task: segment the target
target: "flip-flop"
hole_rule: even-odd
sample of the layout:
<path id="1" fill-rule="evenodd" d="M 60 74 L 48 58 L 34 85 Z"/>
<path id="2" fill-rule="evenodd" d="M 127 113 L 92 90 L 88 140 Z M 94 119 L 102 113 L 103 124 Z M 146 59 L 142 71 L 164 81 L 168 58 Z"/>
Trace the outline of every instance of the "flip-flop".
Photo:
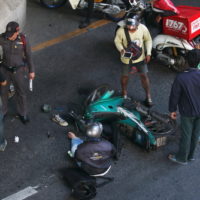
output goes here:
<path id="1" fill-rule="evenodd" d="M 177 163 L 178 164 L 185 165 L 189 164 L 186 162 L 178 161 L 175 156 L 176 155 L 170 154 L 168 155 L 168 159 L 172 161 L 173 162 Z"/>

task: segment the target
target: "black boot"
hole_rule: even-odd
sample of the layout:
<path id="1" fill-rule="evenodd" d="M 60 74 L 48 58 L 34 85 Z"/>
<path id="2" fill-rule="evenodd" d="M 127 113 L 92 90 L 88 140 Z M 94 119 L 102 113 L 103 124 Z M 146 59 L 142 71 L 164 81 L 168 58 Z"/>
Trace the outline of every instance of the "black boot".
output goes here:
<path id="1" fill-rule="evenodd" d="M 28 116 L 27 115 L 25 116 L 19 115 L 18 114 L 19 118 L 23 124 L 28 124 L 26 123 L 30 122 L 30 120 Z"/>
<path id="2" fill-rule="evenodd" d="M 83 20 L 85 21 L 81 21 L 79 27 L 80 29 L 85 28 L 90 24 L 90 21 L 88 20 Z"/>

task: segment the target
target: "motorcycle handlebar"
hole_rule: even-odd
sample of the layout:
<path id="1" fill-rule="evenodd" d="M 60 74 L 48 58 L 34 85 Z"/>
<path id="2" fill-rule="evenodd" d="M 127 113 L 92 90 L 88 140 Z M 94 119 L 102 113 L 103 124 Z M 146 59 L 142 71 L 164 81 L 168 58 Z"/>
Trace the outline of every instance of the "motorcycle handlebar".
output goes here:
<path id="1" fill-rule="evenodd" d="M 155 111 L 150 111 L 150 115 L 154 118 L 162 122 L 167 124 L 167 122 L 168 124 L 170 120 L 171 120 L 169 116 L 168 115 L 164 115 L 159 113 Z"/>
<path id="2" fill-rule="evenodd" d="M 106 116 L 106 119 L 111 118 L 109 119 L 116 120 L 121 120 L 125 119 L 124 115 L 120 113 L 114 112 L 97 112 L 93 113 L 93 119 L 105 118 Z"/>

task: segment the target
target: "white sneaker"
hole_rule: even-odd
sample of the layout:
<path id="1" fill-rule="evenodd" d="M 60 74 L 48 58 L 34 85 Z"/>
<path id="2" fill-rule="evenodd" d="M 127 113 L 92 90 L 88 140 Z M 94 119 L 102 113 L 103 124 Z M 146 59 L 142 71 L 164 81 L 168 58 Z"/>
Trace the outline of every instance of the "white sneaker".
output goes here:
<path id="1" fill-rule="evenodd" d="M 68 123 L 63 119 L 59 116 L 59 114 L 55 115 L 54 115 L 52 119 L 53 121 L 57 123 L 61 126 L 68 126 Z"/>
<path id="2" fill-rule="evenodd" d="M 0 151 L 2 151 L 2 153 L 5 149 L 7 145 L 7 140 L 5 139 L 3 144 L 0 145 Z"/>

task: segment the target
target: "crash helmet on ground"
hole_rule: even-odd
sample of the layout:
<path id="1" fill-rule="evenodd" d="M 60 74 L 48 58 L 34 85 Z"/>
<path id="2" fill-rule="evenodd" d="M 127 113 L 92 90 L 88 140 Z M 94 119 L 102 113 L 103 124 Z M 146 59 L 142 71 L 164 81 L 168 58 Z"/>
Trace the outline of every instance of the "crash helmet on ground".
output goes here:
<path id="1" fill-rule="evenodd" d="M 100 138 L 101 134 L 103 130 L 103 125 L 99 122 L 94 122 L 96 123 L 92 123 L 88 125 L 86 131 L 86 135 L 91 138 Z"/>

